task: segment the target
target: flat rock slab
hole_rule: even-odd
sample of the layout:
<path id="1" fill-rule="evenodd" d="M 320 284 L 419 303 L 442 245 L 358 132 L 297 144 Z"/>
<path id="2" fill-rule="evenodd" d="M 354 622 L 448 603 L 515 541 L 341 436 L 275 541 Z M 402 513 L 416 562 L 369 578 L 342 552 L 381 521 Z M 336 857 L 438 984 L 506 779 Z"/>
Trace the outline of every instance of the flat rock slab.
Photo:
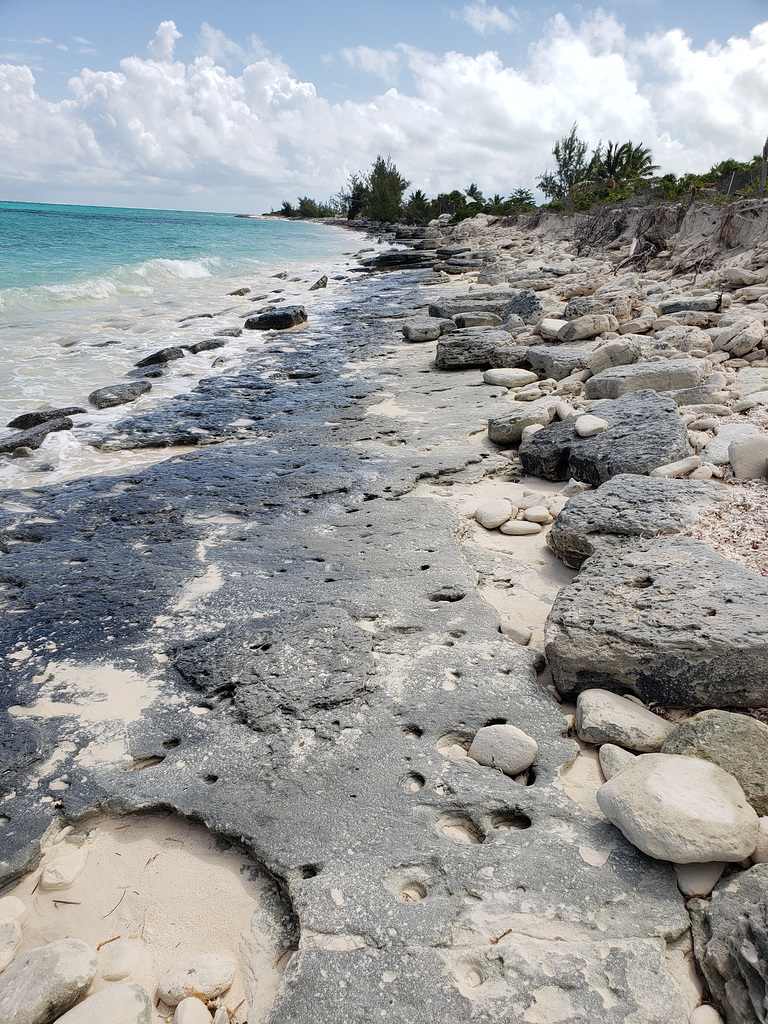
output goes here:
<path id="1" fill-rule="evenodd" d="M 598 790 L 597 803 L 607 818 L 620 829 L 628 840 L 649 856 L 679 864 L 706 863 L 713 861 L 738 862 L 751 854 L 757 841 L 758 819 L 735 779 L 722 769 L 707 761 L 658 753 L 640 755 Z"/>
<path id="2" fill-rule="evenodd" d="M 716 707 L 762 707 L 768 703 L 768 580 L 722 557 L 705 544 L 685 538 L 664 538 L 640 542 L 630 550 L 610 549 L 595 554 L 584 565 L 576 580 L 559 591 L 546 625 L 546 652 L 558 692 L 572 696 L 586 689 L 599 688 L 634 694 L 646 703 Z"/>
<path id="3" fill-rule="evenodd" d="M 713 996 L 724 1012 L 729 1024 L 763 1024 L 765 1017 L 763 1006 L 768 982 L 768 865 L 756 865 L 747 871 L 731 875 L 716 886 L 710 900 L 697 899 L 689 901 L 695 952 L 698 966 Z"/>
<path id="4" fill-rule="evenodd" d="M 593 350 L 584 347 L 564 345 L 536 345 L 528 348 L 528 357 L 530 364 L 533 369 L 541 372 L 545 377 L 560 380 L 570 375 L 573 371 L 587 368 L 593 355 Z"/>
<path id="5" fill-rule="evenodd" d="M 469 312 L 490 312 L 501 316 L 515 293 L 505 290 L 473 293 L 465 296 L 457 296 L 442 298 L 428 306 L 429 317 L 450 318 L 460 313 Z"/>
<path id="6" fill-rule="evenodd" d="M 708 365 L 704 359 L 684 359 L 637 363 L 609 367 L 589 379 L 585 386 L 586 397 L 591 400 L 610 398 L 617 398 L 621 395 L 640 390 L 650 389 L 661 392 L 693 388 L 701 384 L 706 374 Z"/>
<path id="7" fill-rule="evenodd" d="M 668 737 L 661 752 L 701 758 L 717 765 L 735 777 L 742 787 L 749 802 L 760 816 L 768 815 L 768 727 L 753 718 L 720 710 L 711 710 L 702 712 L 679 724 Z"/>
<path id="8" fill-rule="evenodd" d="M 490 328 L 469 328 L 456 331 L 439 339 L 437 344 L 435 364 L 439 369 L 510 367 L 528 366 L 527 348 L 517 345 L 507 331 Z"/>
<path id="9" fill-rule="evenodd" d="M 646 474 L 655 468 L 691 455 L 686 429 L 674 401 L 658 396 L 655 391 L 644 390 L 625 395 L 615 401 L 597 402 L 589 412 L 607 421 L 610 427 L 597 436 L 586 438 L 579 437 L 573 418 L 552 423 L 525 441 L 520 448 L 520 456 L 525 473 L 553 480 L 576 479 L 596 486 L 621 473 Z"/>
<path id="10" fill-rule="evenodd" d="M 729 494 L 726 488 L 714 483 L 619 474 L 592 491 L 586 491 L 570 499 L 556 519 L 547 537 L 547 545 L 571 568 L 578 568 L 600 545 L 625 543 L 626 538 L 650 538 L 678 533 L 697 520 L 699 508 L 726 500 Z"/>

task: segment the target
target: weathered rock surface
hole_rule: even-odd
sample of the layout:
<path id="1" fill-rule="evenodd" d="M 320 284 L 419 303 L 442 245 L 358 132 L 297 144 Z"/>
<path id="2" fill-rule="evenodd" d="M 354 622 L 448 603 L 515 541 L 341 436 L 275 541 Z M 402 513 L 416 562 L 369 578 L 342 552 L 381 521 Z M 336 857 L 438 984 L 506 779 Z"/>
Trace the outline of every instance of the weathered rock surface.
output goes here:
<path id="1" fill-rule="evenodd" d="M 587 399 L 614 399 L 624 394 L 647 389 L 662 392 L 695 387 L 701 383 L 707 373 L 707 365 L 704 360 L 690 358 L 686 359 L 636 363 L 609 367 L 589 379 L 584 386 Z"/>
<path id="2" fill-rule="evenodd" d="M 606 780 L 607 780 L 618 774 L 632 762 L 637 755 L 619 746 L 609 743 L 603 743 L 599 749 L 599 761 L 601 769 Z"/>
<path id="3" fill-rule="evenodd" d="M 674 729 L 673 725 L 645 708 L 613 692 L 597 689 L 591 689 L 580 692 L 577 702 L 576 727 L 579 737 L 589 742 L 615 744 L 639 752 L 652 752 L 660 750 L 665 741 Z"/>
<path id="4" fill-rule="evenodd" d="M 403 322 L 402 329 L 402 334 L 407 341 L 416 342 L 436 341 L 440 336 L 442 332 L 442 322 L 432 317 L 417 317 Z"/>
<path id="5" fill-rule="evenodd" d="M 531 371 L 520 368 L 494 368 L 486 371 L 483 375 L 483 379 L 485 383 L 496 386 L 501 386 L 509 388 L 521 387 L 534 382 L 538 380 L 538 375 Z"/>
<path id="6" fill-rule="evenodd" d="M 7 920 L 0 923 L 0 973 L 2 973 L 15 956 L 22 940 L 22 930 L 18 920 Z"/>
<path id="7" fill-rule="evenodd" d="M 152 1006 L 149 996 L 140 985 L 129 982 L 112 985 L 106 989 L 88 997 L 56 1020 L 56 1024 L 147 1024 L 150 1018 Z"/>
<path id="8" fill-rule="evenodd" d="M 661 534 L 677 534 L 697 520 L 699 508 L 726 500 L 729 494 L 717 484 L 621 474 L 614 477 L 593 491 L 586 491 L 571 498 L 560 513 L 547 537 L 547 545 L 570 567 L 577 568 L 602 543 L 613 541 L 622 545 L 626 538 L 651 538 Z"/>
<path id="9" fill-rule="evenodd" d="M 248 330 L 257 330 L 261 331 L 274 330 L 286 330 L 307 322 L 308 318 L 305 307 L 298 305 L 294 306 L 287 306 L 269 311 L 247 318 L 244 322 L 244 328 Z"/>
<path id="10" fill-rule="evenodd" d="M 513 509 L 511 502 L 506 499 L 496 499 L 485 503 L 477 508 L 475 512 L 475 520 L 486 529 L 495 529 L 512 517 Z"/>
<path id="11" fill-rule="evenodd" d="M 508 320 L 515 316 L 519 316 L 525 324 L 537 324 L 544 314 L 544 310 L 539 295 L 531 289 L 524 289 L 514 295 L 506 304 L 501 314 L 503 320 Z"/>
<path id="12" fill-rule="evenodd" d="M 691 916 L 697 963 L 715 1000 L 723 1011 L 728 1024 L 765 1024 L 765 999 L 768 984 L 768 865 L 758 865 L 749 870 L 726 878 L 715 889 L 710 900 L 691 900 L 688 905 Z"/>
<path id="13" fill-rule="evenodd" d="M 585 562 L 577 579 L 560 590 L 546 624 L 546 652 L 558 692 L 571 695 L 593 687 L 631 693 L 647 703 L 717 707 L 762 707 L 768 702 L 768 582 L 761 576 L 720 556 L 705 544 L 685 538 L 664 538 L 639 542 L 631 549 L 611 548 L 598 552 Z"/>
<path id="14" fill-rule="evenodd" d="M 593 353 L 590 349 L 575 346 L 563 345 L 559 346 L 537 345 L 528 347 L 528 361 L 534 369 L 541 372 L 544 377 L 556 380 L 561 380 L 570 375 L 573 371 L 587 368 Z"/>
<path id="15" fill-rule="evenodd" d="M 66 417 L 58 419 L 47 420 L 37 425 L 11 435 L 0 438 L 0 454 L 10 454 L 22 447 L 34 450 L 39 448 L 50 433 L 72 429 L 74 425 L 70 418 Z"/>
<path id="16" fill-rule="evenodd" d="M 551 424 L 524 442 L 519 450 L 525 472 L 554 480 L 576 479 L 596 486 L 621 473 L 645 474 L 660 465 L 688 456 L 691 452 L 685 427 L 672 401 L 661 397 L 652 391 L 640 391 L 624 395 L 615 401 L 597 402 L 589 412 L 607 421 L 610 427 L 595 437 L 582 438 L 578 435 L 573 418 Z"/>
<path id="17" fill-rule="evenodd" d="M 755 424 L 746 422 L 744 423 L 721 423 L 716 428 L 716 436 L 703 450 L 702 457 L 705 461 L 714 465 L 726 465 L 729 460 L 730 445 L 737 440 L 759 436 L 759 429 Z"/>
<path id="18" fill-rule="evenodd" d="M 747 799 L 760 816 L 768 815 L 768 727 L 753 718 L 720 710 L 710 710 L 701 712 L 679 724 L 665 741 L 662 752 L 706 759 L 733 775 L 741 785 Z"/>
<path id="19" fill-rule="evenodd" d="M 515 444 L 520 442 L 524 428 L 535 424 L 544 425 L 551 423 L 556 414 L 557 398 L 543 398 L 527 403 L 515 403 L 508 412 L 504 412 L 488 421 L 488 431 L 490 439 L 498 444 Z"/>
<path id="20" fill-rule="evenodd" d="M 640 755 L 621 772 L 601 786 L 597 793 L 597 803 L 608 819 L 620 829 L 628 840 L 649 856 L 682 864 L 716 861 L 737 862 L 750 855 L 755 846 L 757 835 L 757 816 L 746 800 L 740 786 L 728 773 L 707 761 L 656 753 Z"/>
<path id="21" fill-rule="evenodd" d="M 528 366 L 527 349 L 522 346 L 518 346 L 506 331 L 488 328 L 467 329 L 443 336 L 438 341 L 434 365 L 441 369 L 451 369 L 477 367 L 513 367 Z"/>
<path id="22" fill-rule="evenodd" d="M 7 424 L 8 427 L 18 429 L 27 429 L 34 427 L 52 420 L 56 420 L 70 417 L 74 415 L 86 413 L 86 409 L 79 407 L 74 406 L 51 410 L 44 410 L 26 413 L 16 417 Z"/>
<path id="23" fill-rule="evenodd" d="M 184 357 L 185 353 L 184 348 L 176 346 L 170 346 L 154 352 L 135 363 L 136 367 L 146 367 L 165 363 L 179 359 Z"/>
<path id="24" fill-rule="evenodd" d="M 95 390 L 88 397 L 88 401 L 98 409 L 111 408 L 134 401 L 151 390 L 152 386 L 148 381 L 140 380 L 135 382 L 114 385 Z"/>
<path id="25" fill-rule="evenodd" d="M 442 298 L 430 304 L 428 308 L 429 316 L 444 319 L 449 319 L 457 314 L 467 312 L 489 312 L 502 315 L 514 293 L 498 290 L 484 292 L 473 292 L 466 296 L 455 296 L 448 298 Z"/>
<path id="26" fill-rule="evenodd" d="M 82 940 L 69 938 L 56 940 L 43 947 L 38 947 L 18 956 L 0 976 L 0 1020 L 15 1024 L 50 1024 L 71 1007 L 89 986 L 97 970 L 98 958 L 96 952 Z"/>
<path id="27" fill-rule="evenodd" d="M 619 327 L 618 320 L 610 314 L 591 314 L 578 317 L 570 321 L 558 331 L 558 339 L 563 342 L 572 342 L 594 338 L 601 333 L 614 331 Z"/>
<path id="28" fill-rule="evenodd" d="M 599 374 L 605 370 L 615 366 L 628 365 L 636 363 L 642 350 L 639 343 L 627 337 L 604 342 L 592 351 L 587 365 L 593 375 Z"/>

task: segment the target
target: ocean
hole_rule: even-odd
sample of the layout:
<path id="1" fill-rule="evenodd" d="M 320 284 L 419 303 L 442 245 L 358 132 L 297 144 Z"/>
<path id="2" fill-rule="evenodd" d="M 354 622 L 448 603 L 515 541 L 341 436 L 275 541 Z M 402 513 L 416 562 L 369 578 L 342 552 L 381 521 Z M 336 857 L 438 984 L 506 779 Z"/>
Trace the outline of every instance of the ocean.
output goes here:
<path id="1" fill-rule="evenodd" d="M 318 276 L 339 274 L 363 241 L 339 227 L 223 214 L 2 202 L 0 206 L 0 438 L 10 433 L 4 425 L 22 412 L 75 405 L 89 409 L 87 420 L 98 429 L 134 413 L 145 412 L 173 394 L 193 388 L 199 379 L 231 368 L 259 338 L 246 331 L 244 338 L 230 340 L 225 349 L 186 357 L 178 370 L 170 363 L 167 375 L 153 383 L 153 391 L 130 405 L 96 412 L 88 407 L 87 396 L 92 390 L 121 381 L 139 359 L 160 348 L 202 340 L 215 334 L 209 319 L 179 323 L 194 314 L 228 311 L 228 326 L 248 313 L 250 301 L 304 302 L 308 298 L 316 311 L 333 302 L 338 284 L 331 280 L 327 290 L 307 293 Z M 0 488 L 26 487 L 57 482 L 87 472 L 111 472 L 136 456 L 107 457 L 98 453 L 74 431 L 50 435 L 33 460 L 0 458 Z M 231 297 L 228 293 L 244 287 L 251 289 L 246 297 Z"/>

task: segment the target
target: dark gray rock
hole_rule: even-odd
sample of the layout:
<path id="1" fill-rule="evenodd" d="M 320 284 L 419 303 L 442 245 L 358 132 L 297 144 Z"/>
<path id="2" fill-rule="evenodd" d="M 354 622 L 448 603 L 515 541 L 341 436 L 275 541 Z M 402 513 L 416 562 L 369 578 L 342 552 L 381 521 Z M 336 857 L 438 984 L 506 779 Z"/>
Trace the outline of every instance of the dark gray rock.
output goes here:
<path id="1" fill-rule="evenodd" d="M 545 313 L 537 292 L 530 289 L 524 289 L 515 294 L 507 303 L 501 314 L 504 321 L 514 316 L 519 316 L 525 324 L 531 325 L 538 323 Z"/>
<path id="2" fill-rule="evenodd" d="M 183 346 L 187 351 L 193 354 L 197 354 L 202 352 L 220 349 L 228 343 L 221 338 L 213 338 Z"/>
<path id="3" fill-rule="evenodd" d="M 326 288 L 327 287 L 328 279 L 326 275 L 322 275 L 309 289 L 309 291 L 314 291 Z"/>
<path id="4" fill-rule="evenodd" d="M 437 247 L 436 252 L 437 256 L 443 259 L 448 259 L 466 253 L 471 252 L 471 246 L 460 244 L 452 244 L 454 245 L 442 246 Z"/>
<path id="5" fill-rule="evenodd" d="M 244 328 L 250 330 L 286 330 L 306 322 L 308 318 L 305 308 L 301 306 L 287 306 L 282 308 L 264 312 L 248 318 L 244 321 Z"/>
<path id="6" fill-rule="evenodd" d="M 72 429 L 74 425 L 72 420 L 67 417 L 45 421 L 36 426 L 20 431 L 13 435 L 0 438 L 0 454 L 11 454 L 21 447 L 34 450 L 39 448 L 49 433 Z"/>
<path id="7" fill-rule="evenodd" d="M 727 489 L 715 483 L 619 474 L 595 490 L 584 492 L 571 498 L 557 517 L 547 536 L 547 544 L 569 567 L 576 568 L 600 546 L 609 543 L 624 544 L 627 538 L 650 538 L 660 535 L 677 534 L 697 520 L 699 507 L 720 502 L 729 498 Z"/>
<path id="8" fill-rule="evenodd" d="M 637 363 L 610 367 L 591 377 L 585 384 L 585 394 L 588 399 L 613 399 L 627 393 L 648 389 L 663 392 L 697 387 L 702 381 L 708 369 L 708 365 L 705 360 L 688 358 L 684 359 Z"/>
<path id="9" fill-rule="evenodd" d="M 592 355 L 592 350 L 577 346 L 559 345 L 536 345 L 528 348 L 528 358 L 531 367 L 546 378 L 561 380 L 570 375 L 573 371 L 587 368 Z"/>
<path id="10" fill-rule="evenodd" d="M 681 312 L 719 312 L 722 305 L 722 295 L 714 294 L 699 296 L 680 296 L 661 301 L 659 307 L 660 315 L 664 316 Z"/>
<path id="11" fill-rule="evenodd" d="M 760 816 L 768 815 L 768 727 L 748 716 L 719 710 L 710 710 L 699 713 L 679 724 L 661 748 L 663 753 L 702 758 L 717 765 L 735 777 L 740 784 L 748 801 Z"/>
<path id="12" fill-rule="evenodd" d="M 217 335 L 221 337 L 240 337 L 242 334 L 242 329 L 238 327 L 234 327 L 232 328 L 224 328 L 217 331 Z"/>
<path id="13" fill-rule="evenodd" d="M 768 865 L 760 864 L 746 871 L 729 876 L 718 884 L 709 900 L 695 899 L 688 902 L 698 967 L 726 1019 L 729 1024 L 766 1024 L 766 994 L 768 990 Z"/>
<path id="14" fill-rule="evenodd" d="M 546 623 L 546 652 L 558 692 L 569 696 L 594 687 L 637 695 L 643 702 L 704 707 L 764 707 L 768 701 L 768 582 L 760 575 L 722 557 L 705 544 L 685 538 L 664 538 L 639 542 L 629 550 L 617 548 L 597 552 L 585 562 L 577 579 L 560 590 Z"/>
<path id="15" fill-rule="evenodd" d="M 430 252 L 412 250 L 391 250 L 372 257 L 368 257 L 361 260 L 363 266 L 372 270 L 395 270 L 419 267 L 426 267 L 434 265 L 436 261 Z"/>
<path id="16" fill-rule="evenodd" d="M 459 313 L 468 312 L 490 312 L 502 315 L 513 294 L 508 291 L 494 290 L 487 292 L 474 292 L 464 296 L 454 296 L 440 299 L 436 302 L 430 304 L 428 308 L 429 316 L 444 319 L 448 319 Z"/>
<path id="17" fill-rule="evenodd" d="M 184 357 L 184 348 L 176 346 L 170 346 L 157 351 L 147 356 L 135 363 L 135 366 L 141 368 L 160 364 L 179 359 Z"/>
<path id="18" fill-rule="evenodd" d="M 435 361 L 436 366 L 441 369 L 448 369 L 478 367 L 484 368 L 499 367 L 519 367 L 528 365 L 527 348 L 517 345 L 506 331 L 489 328 L 467 328 L 440 337 L 437 343 Z"/>
<path id="19" fill-rule="evenodd" d="M 607 421 L 610 428 L 595 436 L 583 439 L 576 433 L 574 418 L 552 423 L 525 441 L 520 447 L 520 455 L 525 472 L 551 480 L 566 480 L 571 477 L 596 486 L 621 473 L 646 474 L 658 467 L 689 456 L 691 452 L 686 429 L 674 402 L 661 397 L 653 391 L 639 391 L 625 395 L 614 401 L 601 401 L 591 407 L 590 413 Z"/>
<path id="20" fill-rule="evenodd" d="M 23 414 L 15 418 L 7 424 L 8 427 L 18 429 L 28 429 L 50 421 L 70 417 L 74 415 L 87 413 L 86 409 L 79 407 L 67 407 L 53 410 L 44 410 L 33 412 Z"/>
<path id="21" fill-rule="evenodd" d="M 134 401 L 151 390 L 151 384 L 147 381 L 142 380 L 131 383 L 114 385 L 95 390 L 88 397 L 89 402 L 98 409 L 110 408 Z"/>

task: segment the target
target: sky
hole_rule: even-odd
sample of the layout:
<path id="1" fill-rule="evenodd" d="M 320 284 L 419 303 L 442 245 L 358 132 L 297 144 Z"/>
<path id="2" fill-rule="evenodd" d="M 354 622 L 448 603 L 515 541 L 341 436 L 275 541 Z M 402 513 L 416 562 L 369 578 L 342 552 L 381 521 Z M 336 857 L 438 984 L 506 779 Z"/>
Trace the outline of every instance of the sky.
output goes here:
<path id="1" fill-rule="evenodd" d="M 487 195 L 535 187 L 537 176 L 552 166 L 551 147 L 575 123 L 591 148 L 604 141 L 632 141 L 650 147 L 663 172 L 703 171 L 728 156 L 745 160 L 761 150 L 768 128 L 768 6 L 764 0 L 608 0 L 604 4 L 475 0 L 270 0 L 136 0 L 116 6 L 104 0 L 0 0 L 0 200 L 259 213 L 306 195 L 322 200 L 339 191 L 352 173 L 369 169 L 377 155 L 389 156 L 412 185 L 432 195 L 476 182 Z"/>

